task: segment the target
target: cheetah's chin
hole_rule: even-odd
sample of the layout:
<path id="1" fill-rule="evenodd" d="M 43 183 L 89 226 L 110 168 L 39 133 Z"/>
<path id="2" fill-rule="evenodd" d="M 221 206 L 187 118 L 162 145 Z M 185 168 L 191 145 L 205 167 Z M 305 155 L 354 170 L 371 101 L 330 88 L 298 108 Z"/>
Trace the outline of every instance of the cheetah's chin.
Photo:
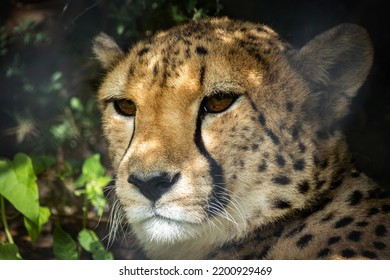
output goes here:
<path id="1" fill-rule="evenodd" d="M 182 241 L 192 237 L 195 237 L 199 231 L 199 225 L 185 221 L 175 220 L 158 215 L 147 219 L 142 222 L 133 225 L 133 229 L 137 236 L 143 241 L 147 240 L 151 242 L 164 243 L 173 243 L 178 241 Z"/>

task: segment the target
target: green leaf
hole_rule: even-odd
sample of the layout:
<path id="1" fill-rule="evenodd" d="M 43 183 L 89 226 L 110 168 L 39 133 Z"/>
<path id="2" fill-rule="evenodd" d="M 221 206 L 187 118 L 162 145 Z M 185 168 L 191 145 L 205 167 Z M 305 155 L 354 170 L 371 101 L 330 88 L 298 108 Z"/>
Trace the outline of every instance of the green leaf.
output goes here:
<path id="1" fill-rule="evenodd" d="M 37 176 L 41 174 L 45 171 L 50 167 L 54 165 L 56 161 L 54 157 L 50 156 L 35 156 L 31 158 L 32 160 L 34 171 L 34 172 Z"/>
<path id="2" fill-rule="evenodd" d="M 94 231 L 86 229 L 83 230 L 78 233 L 78 240 L 82 248 L 88 252 L 92 252 L 97 250 L 101 248 L 104 248 L 99 239 Z"/>
<path id="3" fill-rule="evenodd" d="M 100 241 L 95 232 L 90 230 L 84 229 L 78 234 L 78 240 L 82 248 L 88 252 L 92 253 L 92 255 L 93 259 L 98 260 L 98 259 L 103 260 L 109 260 L 113 259 L 113 257 L 112 253 L 105 250 L 104 247 L 103 243 Z"/>
<path id="4" fill-rule="evenodd" d="M 58 71 L 53 73 L 51 78 L 52 82 L 56 82 L 60 80 L 62 77 L 62 72 Z"/>
<path id="5" fill-rule="evenodd" d="M 76 243 L 75 242 L 69 234 L 64 231 L 61 227 L 59 223 L 56 223 L 53 235 L 53 250 L 55 258 L 59 260 L 75 260 L 79 259 L 79 255 Z"/>
<path id="6" fill-rule="evenodd" d="M 20 260 L 21 258 L 21 257 L 18 252 L 18 247 L 14 244 L 8 243 L 4 243 L 0 242 L 0 260 Z"/>
<path id="7" fill-rule="evenodd" d="M 31 160 L 26 154 L 16 154 L 12 162 L 8 160 L 0 160 L 0 194 L 6 198 L 16 209 L 31 221 L 36 224 L 38 224 L 39 210 L 38 188 L 36 182 L 36 178 Z"/>
<path id="8" fill-rule="evenodd" d="M 82 169 L 82 174 L 78 180 L 76 181 L 76 185 L 78 186 L 82 186 L 86 184 L 86 183 L 99 178 L 99 177 L 103 176 L 105 172 L 105 168 L 101 165 L 100 160 L 100 156 L 99 154 L 95 154 L 87 159 L 84 163 Z"/>
<path id="9" fill-rule="evenodd" d="M 70 106 L 73 110 L 78 111 L 83 111 L 84 109 L 84 108 L 79 98 L 75 97 L 72 97 L 70 101 Z"/>
<path id="10" fill-rule="evenodd" d="M 111 252 L 104 250 L 99 250 L 97 251 L 92 253 L 92 258 L 96 260 L 113 260 L 114 258 Z"/>
<path id="11" fill-rule="evenodd" d="M 32 223 L 29 219 L 25 217 L 24 219 L 24 223 L 27 230 L 31 239 L 33 244 L 35 243 L 38 237 L 42 230 L 42 226 L 47 223 L 51 214 L 49 208 L 45 207 L 40 207 L 39 209 L 39 213 L 38 224 Z"/>
<path id="12" fill-rule="evenodd" d="M 123 24 L 119 24 L 117 27 L 116 31 L 118 35 L 122 35 L 124 33 L 125 29 L 124 25 Z"/>
<path id="13" fill-rule="evenodd" d="M 103 193 L 103 189 L 110 181 L 112 177 L 104 176 L 105 172 L 105 168 L 101 165 L 100 160 L 100 154 L 95 154 L 88 158 L 84 163 L 82 167 L 82 173 L 76 182 L 77 189 L 73 192 L 78 196 L 85 194 L 92 204 L 94 206 L 97 208 L 98 215 L 102 215 L 106 203 L 106 199 Z M 80 189 L 81 186 L 85 186 L 84 188 Z"/>
<path id="14" fill-rule="evenodd" d="M 178 6 L 174 5 L 171 5 L 170 7 L 170 11 L 172 19 L 177 23 L 181 23 L 187 20 L 186 16 L 179 10 Z"/>
<path id="15" fill-rule="evenodd" d="M 90 182 L 86 184 L 86 191 L 87 197 L 90 201 L 92 205 L 96 207 L 98 215 L 102 215 L 106 203 L 106 199 L 103 192 L 103 188 L 111 181 L 111 177 L 105 176 L 104 176 Z"/>

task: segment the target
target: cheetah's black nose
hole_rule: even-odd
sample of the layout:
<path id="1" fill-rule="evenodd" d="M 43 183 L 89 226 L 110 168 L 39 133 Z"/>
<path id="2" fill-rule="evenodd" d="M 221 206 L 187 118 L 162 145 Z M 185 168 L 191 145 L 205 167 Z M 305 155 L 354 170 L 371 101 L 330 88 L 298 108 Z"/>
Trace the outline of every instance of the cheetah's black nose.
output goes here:
<path id="1" fill-rule="evenodd" d="M 144 196 L 153 202 L 157 201 L 163 194 L 170 190 L 172 186 L 176 183 L 180 176 L 180 173 L 177 173 L 172 176 L 165 172 L 156 172 L 152 174 L 145 177 L 140 176 L 135 174 L 130 174 L 127 181 L 137 187 Z"/>

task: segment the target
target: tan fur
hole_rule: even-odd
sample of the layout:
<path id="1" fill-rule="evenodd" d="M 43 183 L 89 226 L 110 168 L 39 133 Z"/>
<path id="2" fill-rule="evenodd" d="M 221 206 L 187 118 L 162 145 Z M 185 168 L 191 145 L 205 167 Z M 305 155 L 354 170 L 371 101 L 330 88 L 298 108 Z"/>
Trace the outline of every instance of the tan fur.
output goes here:
<path id="1" fill-rule="evenodd" d="M 231 20 L 224 18 L 195 22 L 168 30 L 135 45 L 128 53 L 124 54 L 106 34 L 95 39 L 94 50 L 107 73 L 99 91 L 104 131 L 116 176 L 116 194 L 120 208 L 148 257 L 165 259 L 246 258 L 289 259 L 390 258 L 390 241 L 389 200 L 369 178 L 356 172 L 350 162 L 340 120 L 347 115 L 351 99 L 365 80 L 372 63 L 372 46 L 365 30 L 355 25 L 340 25 L 318 36 L 300 50 L 294 50 L 267 26 Z M 129 180 L 133 176 L 147 182 L 163 172 L 172 180 L 176 173 L 178 179 L 154 201 L 144 195 L 139 184 Z M 227 110 L 219 113 L 203 112 L 202 101 L 218 93 L 241 95 Z M 135 116 L 123 116 L 115 109 L 114 102 L 125 99 L 134 102 L 137 109 Z"/>

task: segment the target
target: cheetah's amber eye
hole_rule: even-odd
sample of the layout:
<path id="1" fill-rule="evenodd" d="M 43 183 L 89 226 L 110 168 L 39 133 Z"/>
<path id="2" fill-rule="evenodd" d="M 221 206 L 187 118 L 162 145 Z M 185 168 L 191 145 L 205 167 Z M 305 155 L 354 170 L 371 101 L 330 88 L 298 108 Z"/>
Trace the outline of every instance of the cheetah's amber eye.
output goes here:
<path id="1" fill-rule="evenodd" d="M 122 100 L 115 100 L 114 103 L 114 107 L 119 114 L 126 116 L 134 116 L 136 112 L 136 107 L 133 101 L 125 99 L 120 99 Z"/>
<path id="2" fill-rule="evenodd" d="M 214 95 L 207 97 L 203 100 L 203 108 L 206 113 L 219 113 L 224 111 L 228 109 L 235 101 L 239 96 L 240 95 L 232 94 L 228 93 L 228 94 L 219 93 Z"/>

